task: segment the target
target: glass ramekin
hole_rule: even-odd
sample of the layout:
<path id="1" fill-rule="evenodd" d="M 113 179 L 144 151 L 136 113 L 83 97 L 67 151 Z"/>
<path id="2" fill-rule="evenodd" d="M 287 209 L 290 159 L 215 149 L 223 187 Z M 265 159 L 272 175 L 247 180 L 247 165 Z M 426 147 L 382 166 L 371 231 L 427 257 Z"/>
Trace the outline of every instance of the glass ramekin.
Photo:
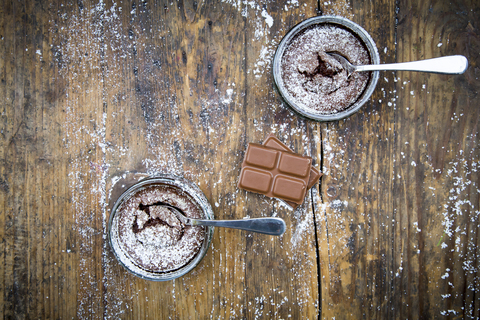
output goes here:
<path id="1" fill-rule="evenodd" d="M 108 239 L 113 252 L 120 264 L 133 274 L 144 279 L 156 281 L 166 281 L 178 278 L 190 272 L 203 258 L 207 252 L 213 236 L 214 227 L 205 227 L 205 237 L 201 247 L 193 259 L 178 269 L 172 271 L 162 272 L 155 272 L 147 270 L 135 264 L 126 252 L 120 247 L 118 234 L 119 228 L 118 223 L 119 215 L 117 211 L 125 201 L 140 191 L 148 187 L 157 186 L 172 186 L 180 189 L 187 194 L 194 203 L 201 209 L 204 219 L 213 219 L 213 211 L 210 204 L 201 190 L 193 183 L 183 178 L 169 175 L 155 175 L 157 176 L 147 178 L 138 182 L 126 190 L 116 201 L 112 209 L 109 220 L 108 233 Z"/>
<path id="2" fill-rule="evenodd" d="M 320 25 L 324 24 L 333 25 L 337 25 L 348 30 L 362 41 L 369 53 L 372 64 L 380 64 L 379 54 L 375 43 L 369 34 L 361 27 L 357 24 L 345 18 L 337 16 L 319 16 L 307 19 L 292 28 L 281 41 L 275 53 L 273 64 L 273 75 L 276 86 L 280 94 L 286 103 L 293 109 L 300 114 L 308 118 L 319 121 L 330 121 L 339 120 L 348 117 L 359 110 L 369 99 L 376 87 L 379 77 L 379 71 L 373 71 L 366 87 L 356 102 L 344 110 L 334 113 L 325 113 L 315 112 L 295 103 L 292 97 L 287 91 L 284 84 L 281 71 L 281 64 L 284 53 L 293 39 L 299 34 L 305 30 L 315 25 Z"/>

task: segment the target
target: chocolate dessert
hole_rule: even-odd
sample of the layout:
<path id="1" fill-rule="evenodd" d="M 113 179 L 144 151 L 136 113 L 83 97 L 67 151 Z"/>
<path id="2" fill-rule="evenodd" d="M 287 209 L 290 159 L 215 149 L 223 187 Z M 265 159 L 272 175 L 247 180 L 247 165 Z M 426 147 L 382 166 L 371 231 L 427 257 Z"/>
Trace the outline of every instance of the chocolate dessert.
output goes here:
<path id="1" fill-rule="evenodd" d="M 366 88 L 370 76 L 370 72 L 356 72 L 349 74 L 340 63 L 327 53 L 334 52 L 343 56 L 353 64 L 359 65 L 370 63 L 369 53 L 359 38 L 346 29 L 333 24 L 318 24 L 306 29 L 292 39 L 285 50 L 281 62 L 281 75 L 287 93 L 296 104 L 315 113 L 328 114 L 339 112 L 354 104 Z"/>
<path id="2" fill-rule="evenodd" d="M 125 200 L 117 210 L 118 220 L 118 243 L 120 248 L 135 265 L 149 272 L 163 273 L 179 269 L 189 263 L 199 252 L 206 236 L 204 227 L 184 225 L 169 208 L 161 204 L 167 204 L 180 210 L 187 216 L 193 218 L 203 218 L 202 211 L 190 196 L 177 187 L 166 185 L 153 185 L 140 190 Z"/>

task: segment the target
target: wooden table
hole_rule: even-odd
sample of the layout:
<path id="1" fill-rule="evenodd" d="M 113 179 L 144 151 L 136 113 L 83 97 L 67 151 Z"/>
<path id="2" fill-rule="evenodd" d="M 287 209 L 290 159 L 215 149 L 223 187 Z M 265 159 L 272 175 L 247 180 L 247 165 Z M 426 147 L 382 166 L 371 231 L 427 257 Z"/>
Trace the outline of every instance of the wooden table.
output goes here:
<path id="1" fill-rule="evenodd" d="M 233 0 L 115 1 L 3 1 L 0 7 L 0 140 L 0 318 L 70 318 L 183 319 L 194 318 L 301 319 L 480 318 L 480 135 L 480 66 L 480 2 L 468 0 L 440 1 L 387 0 L 371 1 L 237 1 Z M 281 100 L 272 80 L 272 60 L 276 47 L 288 30 L 300 21 L 322 13 L 345 16 L 364 27 L 376 42 L 382 62 L 408 61 L 454 54 L 466 55 L 470 66 L 464 75 L 452 76 L 407 72 L 382 72 L 376 91 L 367 105 L 348 119 L 324 124 L 299 117 Z M 281 238 L 217 228 L 208 254 L 191 273 L 172 282 L 149 282 L 127 273 L 114 258 L 106 239 L 111 204 L 126 183 L 141 174 L 172 173 L 198 184 L 210 202 L 218 219 L 275 216 L 285 219 L 288 231 Z M 311 156 L 324 176 L 308 195 L 304 204 L 294 212 L 275 200 L 236 188 L 243 155 L 249 142 L 260 142 L 271 132 L 296 152 Z"/>

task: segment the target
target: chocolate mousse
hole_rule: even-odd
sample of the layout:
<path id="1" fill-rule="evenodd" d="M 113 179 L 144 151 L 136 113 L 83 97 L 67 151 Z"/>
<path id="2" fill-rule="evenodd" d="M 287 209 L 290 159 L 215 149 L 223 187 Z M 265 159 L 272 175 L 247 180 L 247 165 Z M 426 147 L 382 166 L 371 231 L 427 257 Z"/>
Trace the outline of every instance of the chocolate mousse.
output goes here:
<path id="1" fill-rule="evenodd" d="M 345 109 L 356 102 L 365 89 L 370 78 L 370 72 L 358 72 L 348 73 L 337 60 L 327 53 L 334 52 L 343 56 L 353 64 L 359 65 L 370 63 L 369 53 L 359 38 L 346 29 L 334 24 L 318 24 L 306 29 L 293 38 L 285 50 L 281 62 L 281 74 L 285 88 L 292 101 L 300 107 L 307 109 L 314 113 L 325 114 L 336 113 Z"/>
<path id="2" fill-rule="evenodd" d="M 175 186 L 163 185 L 153 185 L 140 190 L 125 200 L 117 210 L 118 220 L 118 243 L 120 248 L 130 260 L 134 264 L 146 271 L 158 273 L 163 273 L 176 270 L 188 264 L 199 252 L 206 236 L 204 227 L 184 225 L 169 208 L 161 204 L 167 204 L 180 210 L 187 216 L 193 218 L 203 218 L 201 208 L 194 202 L 190 196 Z"/>

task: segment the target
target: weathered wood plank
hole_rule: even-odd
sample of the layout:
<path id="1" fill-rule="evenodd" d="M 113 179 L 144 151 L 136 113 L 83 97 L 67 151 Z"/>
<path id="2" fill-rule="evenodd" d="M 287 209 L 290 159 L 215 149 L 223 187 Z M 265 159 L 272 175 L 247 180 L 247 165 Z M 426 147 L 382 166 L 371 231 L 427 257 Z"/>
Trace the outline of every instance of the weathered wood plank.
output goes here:
<path id="1" fill-rule="evenodd" d="M 57 154 L 64 154 L 62 161 L 65 166 L 64 176 L 55 182 L 56 192 L 65 192 L 65 197 L 58 199 L 56 205 L 64 208 L 62 224 L 54 222 L 56 228 L 52 245 L 53 265 L 57 279 L 53 280 L 52 293 L 57 300 L 53 312 L 59 316 L 65 315 L 81 318 L 90 315 L 100 318 L 103 314 L 104 305 L 102 284 L 103 274 L 102 262 L 104 246 L 105 212 L 102 208 L 105 201 L 101 178 L 103 173 L 105 148 L 104 129 L 103 73 L 104 45 L 102 41 L 103 28 L 107 18 L 103 16 L 104 5 L 78 2 L 74 4 L 68 3 L 59 3 L 54 10 L 54 20 L 51 27 L 56 31 L 53 48 L 56 68 L 54 84 L 59 88 L 56 97 L 55 104 L 59 112 L 57 120 L 61 128 L 61 143 L 53 152 Z M 74 277 L 74 283 L 69 282 Z"/>
<path id="2" fill-rule="evenodd" d="M 28 262 L 25 258 L 28 238 L 27 224 L 28 220 L 27 212 L 28 208 L 27 196 L 25 191 L 28 167 L 27 151 L 28 145 L 27 139 L 30 134 L 31 124 L 27 116 L 29 88 L 25 86 L 28 79 L 26 63 L 26 45 L 25 41 L 27 24 L 26 25 L 25 4 L 12 3 L 14 15 L 12 35 L 14 40 L 12 44 L 13 55 L 9 59 L 15 71 L 11 74 L 14 93 L 12 95 L 13 111 L 11 115 L 12 130 L 6 151 L 10 163 L 6 164 L 11 174 L 11 196 L 8 200 L 8 213 L 11 217 L 11 224 L 7 230 L 7 236 L 10 240 L 6 262 L 11 269 L 7 270 L 6 291 L 10 299 L 7 303 L 11 303 L 11 316 L 18 314 L 25 314 L 27 303 L 26 299 L 28 287 Z"/>
<path id="3" fill-rule="evenodd" d="M 37 174 L 39 171 L 38 155 L 40 151 L 37 146 L 38 142 L 37 137 L 38 116 L 41 111 L 37 104 L 38 92 L 37 86 L 36 69 L 37 63 L 35 46 L 37 26 L 36 16 L 32 14 L 34 10 L 32 3 L 26 3 L 25 8 L 24 22 L 25 28 L 25 59 L 23 62 L 26 70 L 31 71 L 31 76 L 25 79 L 25 87 L 26 109 L 25 116 L 29 132 L 24 136 L 27 140 L 26 153 L 26 175 L 24 187 L 26 214 L 27 217 L 26 226 L 28 236 L 26 238 L 27 243 L 24 249 L 23 257 L 26 258 L 27 269 L 26 273 L 27 281 L 27 291 L 25 297 L 25 314 L 35 315 L 39 313 L 37 309 L 40 306 L 37 294 L 41 283 L 37 266 L 41 262 L 38 253 L 41 253 L 41 248 L 37 245 L 41 243 L 41 234 L 39 231 L 40 222 L 39 203 L 40 196 L 37 183 Z"/>
<path id="4" fill-rule="evenodd" d="M 398 46 L 398 60 L 404 61 L 422 59 L 453 54 L 464 54 L 470 61 L 470 67 L 464 75 L 458 76 L 430 75 L 418 73 L 399 73 L 397 110 L 396 168 L 394 190 L 398 197 L 395 204 L 398 224 L 397 235 L 400 242 L 394 243 L 397 260 L 403 254 L 403 269 L 395 283 L 396 291 L 403 294 L 402 298 L 408 305 L 397 303 L 398 317 L 410 316 L 431 318 L 446 315 L 453 317 L 468 318 L 478 317 L 480 299 L 475 293 L 478 289 L 478 228 L 479 196 L 477 167 L 480 156 L 478 149 L 479 102 L 477 73 L 478 55 L 471 52 L 478 48 L 479 30 L 471 24 L 479 20 L 478 3 L 433 1 L 428 3 L 415 3 L 406 1 L 399 3 Z M 406 295 L 410 292 L 415 295 L 411 298 Z"/>
<path id="5" fill-rule="evenodd" d="M 6 216 L 7 208 L 6 203 L 9 191 L 8 171 L 5 164 L 7 156 L 5 149 L 7 143 L 6 134 L 8 126 L 8 121 L 7 112 L 11 113 L 11 108 L 9 108 L 9 98 L 7 94 L 9 89 L 7 83 L 7 58 L 9 54 L 7 47 L 7 38 L 6 33 L 9 27 L 7 23 L 12 15 L 8 10 L 9 6 L 6 2 L 0 9 L 0 95 L 5 98 L 0 100 L 0 132 L 3 132 L 0 136 L 1 141 L 0 154 L 0 204 L 1 208 L 0 213 L 0 261 L 6 261 L 6 250 L 7 246 L 6 229 Z M 0 263 L 0 305 L 5 306 L 5 292 L 6 263 Z M 0 308 L 0 317 L 5 317 L 5 308 Z"/>
<path id="6" fill-rule="evenodd" d="M 74 316 L 76 312 L 76 305 L 69 301 L 75 296 L 76 289 L 71 291 L 71 287 L 76 288 L 77 278 L 77 272 L 72 257 L 76 251 L 74 231 L 72 229 L 72 215 L 68 213 L 70 197 L 67 192 L 68 184 L 66 180 L 68 163 L 64 147 L 65 131 L 63 127 L 65 112 L 64 102 L 65 98 L 66 82 L 64 76 L 58 73 L 61 62 L 58 50 L 61 28 L 67 26 L 59 22 L 58 11 L 60 7 L 60 3 L 52 3 L 49 7 L 36 13 L 48 37 L 42 44 L 41 60 L 43 75 L 42 80 L 44 91 L 44 98 L 42 102 L 42 120 L 38 125 L 41 129 L 43 137 L 43 149 L 40 158 L 45 164 L 45 169 L 42 173 L 41 179 L 43 184 L 42 193 L 43 204 L 41 233 L 43 239 L 42 244 L 42 279 L 43 285 L 40 293 L 43 305 L 43 313 L 54 317 L 67 316 Z M 59 284 L 63 281 L 66 290 L 59 290 Z M 59 244 L 64 241 L 72 246 L 63 247 Z M 66 258 L 66 262 L 57 258 Z M 64 270 L 66 274 L 58 271 Z M 62 269 L 57 268 L 62 264 Z"/>
<path id="7" fill-rule="evenodd" d="M 323 157 L 323 170 L 325 174 L 322 178 L 320 193 L 321 197 L 316 205 L 316 218 L 318 229 L 321 274 L 322 318 L 348 319 L 353 318 L 389 318 L 392 313 L 391 302 L 394 298 L 391 283 L 394 277 L 393 252 L 394 213 L 393 204 L 393 178 L 395 127 L 393 109 L 391 105 L 395 100 L 394 73 L 388 72 L 381 74 L 377 88 L 369 102 L 357 113 L 344 120 L 318 125 L 321 135 L 321 146 L 317 148 Z M 340 14 L 357 23 L 370 33 L 378 48 L 381 62 L 395 62 L 395 1 L 378 1 L 374 3 L 362 2 L 330 3 L 322 8 L 325 14 Z"/>

